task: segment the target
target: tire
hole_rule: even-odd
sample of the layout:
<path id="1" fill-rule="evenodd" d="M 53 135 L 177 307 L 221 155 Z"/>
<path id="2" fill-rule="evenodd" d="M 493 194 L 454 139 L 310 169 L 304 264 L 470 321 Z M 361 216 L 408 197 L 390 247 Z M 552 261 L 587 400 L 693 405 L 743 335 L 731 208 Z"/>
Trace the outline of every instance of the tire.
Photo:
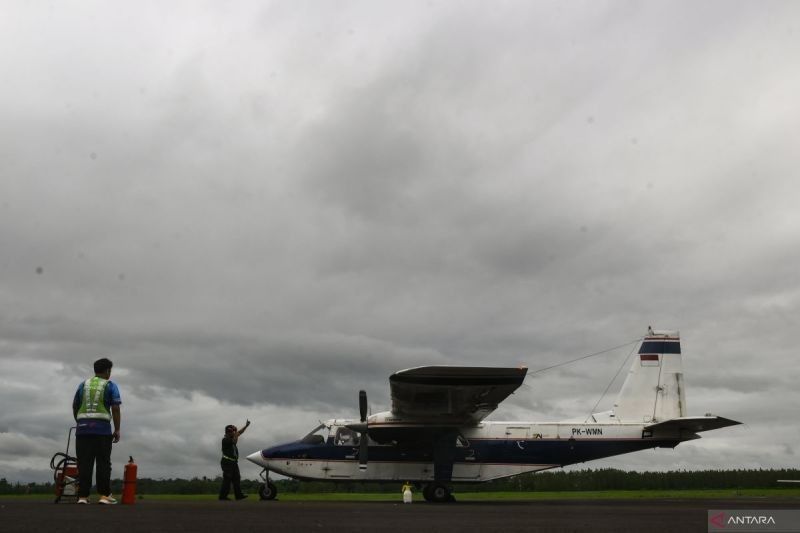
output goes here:
<path id="1" fill-rule="evenodd" d="M 272 500 L 276 498 L 277 494 L 277 488 L 270 480 L 265 484 L 263 483 L 259 485 L 258 493 L 261 500 Z"/>
<path id="2" fill-rule="evenodd" d="M 426 500 L 435 503 L 442 503 L 454 501 L 450 489 L 446 485 L 439 483 L 434 483 L 426 487 Z"/>

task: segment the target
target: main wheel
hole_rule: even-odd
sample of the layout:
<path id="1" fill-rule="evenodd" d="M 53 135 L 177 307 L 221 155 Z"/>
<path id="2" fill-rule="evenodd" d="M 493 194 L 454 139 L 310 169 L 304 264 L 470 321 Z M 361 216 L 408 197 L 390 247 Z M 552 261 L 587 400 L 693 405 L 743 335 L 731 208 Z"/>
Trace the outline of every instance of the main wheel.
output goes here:
<path id="1" fill-rule="evenodd" d="M 267 481 L 267 483 L 263 483 L 259 485 L 259 489 L 258 493 L 261 500 L 272 500 L 276 498 L 277 494 L 277 488 L 271 481 Z"/>
<path id="2" fill-rule="evenodd" d="M 450 489 L 446 485 L 439 483 L 434 483 L 427 486 L 423 492 L 425 499 L 430 502 L 441 503 L 453 501 Z"/>

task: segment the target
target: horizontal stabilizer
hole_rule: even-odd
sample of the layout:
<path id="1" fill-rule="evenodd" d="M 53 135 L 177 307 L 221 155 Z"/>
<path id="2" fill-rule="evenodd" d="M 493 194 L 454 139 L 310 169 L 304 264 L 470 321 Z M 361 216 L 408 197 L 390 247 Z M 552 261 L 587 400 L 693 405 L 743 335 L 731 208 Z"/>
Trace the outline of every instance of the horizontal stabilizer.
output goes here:
<path id="1" fill-rule="evenodd" d="M 666 421 L 645 426 L 645 429 L 661 432 L 677 433 L 684 432 L 696 433 L 741 424 L 740 422 L 721 417 L 710 415 L 704 416 L 695 416 L 674 418 Z"/>

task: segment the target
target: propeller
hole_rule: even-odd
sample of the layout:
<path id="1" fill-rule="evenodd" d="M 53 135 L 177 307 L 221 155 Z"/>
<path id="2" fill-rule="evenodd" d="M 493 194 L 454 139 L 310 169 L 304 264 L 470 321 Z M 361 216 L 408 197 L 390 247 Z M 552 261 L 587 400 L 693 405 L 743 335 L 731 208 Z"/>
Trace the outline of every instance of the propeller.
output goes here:
<path id="1" fill-rule="evenodd" d="M 366 470 L 368 459 L 368 431 L 367 414 L 368 408 L 366 391 L 360 390 L 359 395 L 360 423 L 347 425 L 348 428 L 358 432 L 360 435 L 359 462 L 359 470 Z"/>

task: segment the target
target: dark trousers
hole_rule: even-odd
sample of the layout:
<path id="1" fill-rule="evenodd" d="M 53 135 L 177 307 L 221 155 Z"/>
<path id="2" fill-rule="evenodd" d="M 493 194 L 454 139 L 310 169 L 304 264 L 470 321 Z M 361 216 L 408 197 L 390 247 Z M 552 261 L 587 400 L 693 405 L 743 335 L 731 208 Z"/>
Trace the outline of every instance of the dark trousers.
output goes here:
<path id="1" fill-rule="evenodd" d="M 79 480 L 79 497 L 85 498 L 89 496 L 92 483 L 93 472 L 96 462 L 96 482 L 98 495 L 110 495 L 111 461 L 112 435 L 77 435 L 76 440 L 76 450 Z"/>
<path id="2" fill-rule="evenodd" d="M 219 498 L 227 498 L 232 484 L 235 497 L 241 499 L 243 495 L 240 486 L 240 473 L 238 463 L 224 459 L 221 459 L 221 466 L 223 473 L 223 480 L 219 495 Z"/>

